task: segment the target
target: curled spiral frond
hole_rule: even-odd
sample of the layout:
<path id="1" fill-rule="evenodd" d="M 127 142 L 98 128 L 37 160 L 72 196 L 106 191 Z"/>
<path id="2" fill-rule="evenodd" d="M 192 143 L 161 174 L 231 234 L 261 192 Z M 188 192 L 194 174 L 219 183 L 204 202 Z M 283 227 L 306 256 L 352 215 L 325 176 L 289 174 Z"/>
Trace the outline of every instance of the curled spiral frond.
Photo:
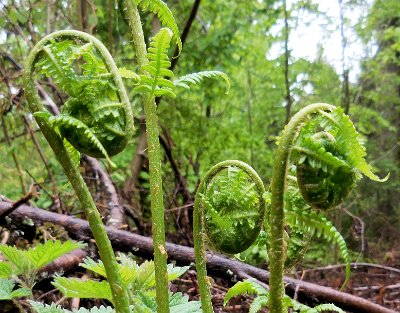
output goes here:
<path id="1" fill-rule="evenodd" d="M 296 141 L 292 157 L 297 169 L 297 178 L 300 191 L 305 200 L 311 207 L 324 210 L 328 210 L 335 207 L 343 201 L 355 186 L 362 174 L 376 181 L 383 181 L 388 178 L 380 179 L 372 172 L 372 168 L 365 160 L 366 152 L 351 121 L 348 116 L 344 115 L 342 109 L 337 108 L 331 112 L 327 112 L 321 111 L 319 115 L 312 121 L 308 123 L 302 128 Z"/>
<path id="2" fill-rule="evenodd" d="M 77 31 L 59 31 L 44 37 L 32 50 L 26 62 L 25 85 L 28 102 L 36 118 L 42 123 L 46 123 L 55 130 L 57 134 L 68 141 L 77 150 L 90 156 L 107 158 L 120 152 L 125 148 L 133 133 L 133 116 L 128 98 L 121 77 L 120 73 L 111 56 L 103 44 L 91 35 Z M 35 83 L 35 72 L 46 77 L 50 77 L 69 98 L 63 106 L 59 116 L 51 116 L 42 106 L 37 95 Z"/>
<path id="3" fill-rule="evenodd" d="M 246 164 L 238 161 L 226 161 L 215 166 L 205 176 L 205 182 L 198 194 L 200 198 L 200 204 L 203 208 L 205 229 L 208 239 L 212 246 L 218 250 L 226 253 L 233 254 L 243 251 L 249 247 L 256 239 L 261 229 L 265 212 L 264 188 L 256 172 Z"/>
<path id="4" fill-rule="evenodd" d="M 248 165 L 240 161 L 228 160 L 217 164 L 210 169 L 200 183 L 196 195 L 194 207 L 194 234 L 196 265 L 202 301 L 203 312 L 212 312 L 206 268 L 206 247 L 207 241 L 214 248 L 226 253 L 234 254 L 245 250 L 255 241 L 262 227 L 266 208 L 264 196 L 265 190 L 262 182 L 257 173 Z"/>

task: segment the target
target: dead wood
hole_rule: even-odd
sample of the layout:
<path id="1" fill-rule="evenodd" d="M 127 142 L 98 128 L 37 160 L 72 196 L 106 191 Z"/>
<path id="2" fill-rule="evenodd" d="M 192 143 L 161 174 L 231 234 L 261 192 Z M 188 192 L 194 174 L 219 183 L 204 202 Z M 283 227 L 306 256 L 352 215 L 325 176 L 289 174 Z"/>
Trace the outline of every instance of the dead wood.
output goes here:
<path id="1" fill-rule="evenodd" d="M 395 311 L 388 309 L 364 299 L 329 288 L 287 277 L 285 279 L 286 291 L 288 295 L 292 295 L 299 284 L 298 291 L 299 299 L 315 302 L 315 299 L 322 303 L 334 303 L 343 309 L 359 313 L 395 313 Z M 50 222 L 64 227 L 71 237 L 77 239 L 87 239 L 92 237 L 91 232 L 87 222 L 84 220 L 43 210 L 26 205 L 22 205 L 9 215 L 14 225 L 22 222 L 28 218 L 39 224 Z M 269 277 L 269 272 L 228 258 L 218 254 L 208 253 L 208 257 L 207 267 L 211 272 L 220 276 L 233 275 L 239 280 L 244 278 L 253 277 L 261 282 L 268 283 Z M 110 227 L 105 228 L 115 249 L 124 252 L 130 252 L 136 255 L 147 258 L 152 258 L 153 252 L 153 248 L 152 239 Z M 174 260 L 179 264 L 189 264 L 194 262 L 194 253 L 192 248 L 170 243 L 167 243 L 167 250 L 170 261 Z M 0 214 L 12 207 L 13 203 L 0 199 Z"/>

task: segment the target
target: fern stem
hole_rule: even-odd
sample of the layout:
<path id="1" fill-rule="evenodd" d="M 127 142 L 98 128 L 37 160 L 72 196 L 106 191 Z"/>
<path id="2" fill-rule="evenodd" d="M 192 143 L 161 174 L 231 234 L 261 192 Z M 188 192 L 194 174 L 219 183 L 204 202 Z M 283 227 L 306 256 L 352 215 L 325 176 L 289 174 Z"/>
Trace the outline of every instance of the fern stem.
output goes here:
<path id="1" fill-rule="evenodd" d="M 319 110 L 332 111 L 335 107 L 331 105 L 322 103 L 318 103 L 307 106 L 294 115 L 285 128 L 280 139 L 279 147 L 276 152 L 273 170 L 273 175 L 271 183 L 271 210 L 269 219 L 271 243 L 269 252 L 270 266 L 270 278 L 269 282 L 270 288 L 269 301 L 270 313 L 284 313 L 283 302 L 283 297 L 285 292 L 283 282 L 284 258 L 284 241 L 283 237 L 284 225 L 284 198 L 285 186 L 290 155 L 294 141 L 302 124 L 314 114 L 318 113 Z"/>
<path id="2" fill-rule="evenodd" d="M 157 313 L 169 313 L 169 296 L 167 266 L 167 255 L 165 237 L 164 208 L 161 163 L 161 155 L 159 137 L 158 119 L 156 109 L 156 104 L 154 96 L 143 95 L 143 101 L 144 111 L 146 119 L 146 132 L 147 136 L 149 164 L 152 223 L 156 286 Z M 139 68 L 139 73 L 144 75 L 142 66 L 148 63 L 146 56 L 146 47 L 140 17 L 137 6 L 133 0 L 126 0 L 126 13 L 129 23 L 137 56 L 137 60 Z"/>
<path id="3" fill-rule="evenodd" d="M 105 266 L 107 277 L 112 292 L 114 304 L 117 313 L 130 313 L 127 292 L 123 285 L 117 262 L 100 215 L 96 207 L 92 197 L 81 175 L 78 167 L 73 164 L 68 152 L 64 146 L 61 137 L 54 131 L 52 127 L 42 120 L 38 119 L 37 122 L 43 134 L 53 150 L 65 173 L 72 185 L 79 200 L 81 205 L 84 210 L 95 240 L 98 247 L 100 256 Z M 29 105 L 32 112 L 45 111 L 37 95 L 34 71 L 34 66 L 38 56 L 45 45 L 51 40 L 58 37 L 69 37 L 78 38 L 85 41 L 92 42 L 102 55 L 105 62 L 114 79 L 119 95 L 124 106 L 127 132 L 133 132 L 133 116 L 130 106 L 129 101 L 117 69 L 111 56 L 104 46 L 94 37 L 85 33 L 77 31 L 59 31 L 44 37 L 31 51 L 25 63 L 23 79 L 26 97 Z"/>
<path id="4" fill-rule="evenodd" d="M 205 220 L 204 204 L 202 200 L 202 194 L 205 193 L 208 183 L 220 172 L 231 166 L 235 166 L 246 172 L 254 183 L 259 197 L 260 207 L 265 213 L 266 204 L 263 196 L 265 191 L 263 183 L 257 173 L 250 166 L 243 162 L 235 160 L 227 160 L 214 165 L 206 174 L 201 181 L 197 190 L 194 204 L 193 227 L 195 258 L 196 267 L 199 287 L 201 296 L 202 308 L 203 313 L 213 313 L 213 309 L 210 290 L 210 284 L 207 276 L 206 263 L 207 265 L 206 250 L 206 245 Z"/>

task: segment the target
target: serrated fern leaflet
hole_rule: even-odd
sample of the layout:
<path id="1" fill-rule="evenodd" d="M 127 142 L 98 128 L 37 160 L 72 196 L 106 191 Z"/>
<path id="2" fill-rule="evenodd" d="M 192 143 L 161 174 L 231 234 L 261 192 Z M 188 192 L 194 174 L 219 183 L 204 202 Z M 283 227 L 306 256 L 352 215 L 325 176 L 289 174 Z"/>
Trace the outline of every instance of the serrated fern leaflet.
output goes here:
<path id="1" fill-rule="evenodd" d="M 187 89 L 191 89 L 190 88 L 189 84 L 197 84 L 201 82 L 204 78 L 221 79 L 225 81 L 227 85 L 226 94 L 228 94 L 230 89 L 230 81 L 228 77 L 225 73 L 218 71 L 201 71 L 203 72 L 192 73 L 181 77 L 173 81 L 174 85 L 180 87 Z"/>
<path id="2" fill-rule="evenodd" d="M 182 42 L 181 42 L 179 29 L 172 13 L 168 7 L 167 4 L 160 0 L 136 0 L 136 4 L 143 10 L 148 12 L 152 12 L 157 15 L 162 25 L 169 28 L 172 32 L 175 39 L 180 53 L 182 49 Z"/>
<path id="3" fill-rule="evenodd" d="M 146 56 L 149 61 L 150 62 L 142 67 L 149 75 L 140 75 L 140 85 L 135 88 L 136 92 L 149 94 L 151 96 L 157 96 L 155 97 L 164 96 L 175 97 L 174 88 L 174 84 L 169 80 L 163 77 L 172 78 L 174 73 L 168 69 L 171 64 L 167 54 L 172 36 L 172 32 L 167 28 L 163 28 L 153 37 L 149 47 Z"/>

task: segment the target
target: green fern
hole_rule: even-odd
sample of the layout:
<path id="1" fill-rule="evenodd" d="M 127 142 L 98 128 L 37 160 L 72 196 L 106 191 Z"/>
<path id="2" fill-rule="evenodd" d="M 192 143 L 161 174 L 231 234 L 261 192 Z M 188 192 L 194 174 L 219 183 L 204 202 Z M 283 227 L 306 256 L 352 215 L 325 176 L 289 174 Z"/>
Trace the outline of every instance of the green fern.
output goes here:
<path id="1" fill-rule="evenodd" d="M 123 150 L 130 138 L 128 133 L 125 129 L 130 128 L 126 124 L 126 118 L 123 105 L 117 94 L 116 86 L 104 61 L 92 43 L 87 43 L 83 45 L 78 45 L 69 40 L 58 41 L 54 40 L 43 48 L 36 66 L 37 71 L 43 75 L 52 79 L 69 97 L 61 109 L 61 115 L 55 118 L 45 117 L 43 112 L 37 112 L 35 116 L 43 115 L 40 118 L 51 120 L 58 128 L 57 132 L 69 142 L 77 150 L 94 157 L 105 157 L 109 164 L 113 165 L 108 156 L 116 154 Z M 139 76 L 123 67 L 119 71 L 125 77 L 138 81 Z"/>
<path id="2" fill-rule="evenodd" d="M 217 249 L 226 253 L 237 253 L 248 248 L 257 236 L 260 229 L 259 227 L 260 213 L 258 209 L 259 205 L 259 199 L 255 184 L 250 181 L 250 178 L 246 172 L 234 166 L 229 166 L 226 170 L 222 171 L 211 180 L 208 183 L 207 189 L 202 197 L 205 208 L 205 216 L 206 232 L 211 243 Z"/>
<path id="3" fill-rule="evenodd" d="M 310 209 L 304 201 L 296 187 L 289 187 L 286 195 L 285 220 L 289 226 L 294 226 L 298 229 L 300 229 L 305 232 L 310 236 L 316 235 L 318 237 L 322 237 L 328 242 L 332 242 L 338 245 L 340 253 L 346 265 L 346 276 L 342 288 L 346 285 L 350 277 L 351 271 L 351 262 L 350 257 L 345 240 L 338 230 L 334 226 L 324 215 L 322 212 L 318 212 Z"/>
<path id="4" fill-rule="evenodd" d="M 167 4 L 160 0 L 135 0 L 137 5 L 145 12 L 151 12 L 157 15 L 162 25 L 168 28 L 172 31 L 174 37 L 180 53 L 182 49 L 182 42 L 181 42 L 179 29 L 172 13 L 168 7 Z"/>
<path id="5" fill-rule="evenodd" d="M 221 79 L 221 78 L 225 81 L 227 85 L 226 94 L 228 94 L 230 89 L 230 82 L 229 78 L 225 73 L 218 71 L 201 71 L 203 72 L 192 73 L 181 77 L 173 81 L 174 85 L 177 87 L 181 87 L 186 89 L 190 89 L 190 88 L 189 84 L 193 84 L 195 85 L 201 82 L 204 78 Z"/>
<path id="6" fill-rule="evenodd" d="M 268 295 L 268 290 L 264 288 L 254 281 L 252 280 L 243 280 L 245 281 L 238 282 L 232 287 L 229 289 L 224 298 L 224 306 L 234 297 L 238 296 L 239 295 L 247 295 L 245 294 L 251 295 L 264 296 Z"/>
<path id="7" fill-rule="evenodd" d="M 171 30 L 167 28 L 162 28 L 152 39 L 146 56 L 149 61 L 150 62 L 142 67 L 149 75 L 140 75 L 140 85 L 135 88 L 136 92 L 149 94 L 151 96 L 157 96 L 155 97 L 164 96 L 175 97 L 174 91 L 174 84 L 169 80 L 163 77 L 172 78 L 174 73 L 168 69 L 171 64 L 167 54 L 172 36 Z"/>
<path id="8" fill-rule="evenodd" d="M 382 179 L 373 173 L 373 167 L 367 163 L 365 159 L 366 155 L 366 150 L 360 139 L 359 135 L 356 130 L 353 123 L 347 115 L 343 113 L 343 109 L 339 107 L 331 113 L 321 112 L 321 126 L 325 128 L 335 136 L 339 152 L 340 151 L 346 155 L 347 162 L 353 167 L 372 180 L 382 182 L 388 179 L 389 175 Z"/>

